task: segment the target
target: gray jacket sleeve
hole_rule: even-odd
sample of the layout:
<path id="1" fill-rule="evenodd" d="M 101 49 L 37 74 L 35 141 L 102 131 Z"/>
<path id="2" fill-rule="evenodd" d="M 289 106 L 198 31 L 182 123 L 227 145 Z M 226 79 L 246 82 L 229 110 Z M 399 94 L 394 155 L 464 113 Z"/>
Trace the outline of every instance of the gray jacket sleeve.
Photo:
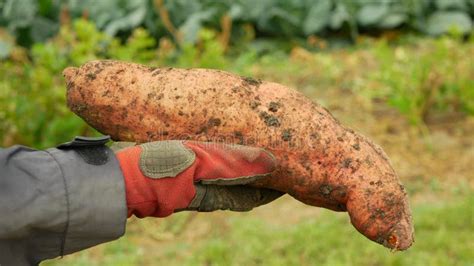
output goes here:
<path id="1" fill-rule="evenodd" d="M 127 216 L 124 183 L 118 162 L 110 149 L 102 145 L 93 144 L 90 148 L 87 144 L 79 147 L 73 146 L 63 149 L 53 148 L 42 152 L 21 146 L 16 146 L 6 149 L 0 149 L 0 265 L 35 265 L 44 260 L 72 253 L 102 243 L 116 239 L 123 235 Z"/>

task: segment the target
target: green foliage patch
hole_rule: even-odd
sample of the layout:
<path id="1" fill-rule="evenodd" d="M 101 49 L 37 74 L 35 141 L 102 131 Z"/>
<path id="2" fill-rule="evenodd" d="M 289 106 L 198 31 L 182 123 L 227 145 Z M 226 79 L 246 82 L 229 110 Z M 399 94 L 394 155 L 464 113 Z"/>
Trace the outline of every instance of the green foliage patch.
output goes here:
<path id="1" fill-rule="evenodd" d="M 379 63 L 380 71 L 373 73 L 372 78 L 378 81 L 383 85 L 378 95 L 387 99 L 389 104 L 395 107 L 413 123 L 418 125 L 428 121 L 433 113 L 440 112 L 463 112 L 474 116 L 474 66 L 466 56 L 474 52 L 474 43 L 458 45 L 455 39 L 441 38 L 436 41 L 424 42 L 419 42 L 411 49 L 400 47 L 394 49 L 385 42 L 379 42 L 375 50 L 376 56 Z"/>
<path id="2" fill-rule="evenodd" d="M 78 19 L 74 24 L 62 27 L 57 37 L 47 43 L 35 43 L 31 50 L 31 59 L 24 57 L 14 60 L 4 61 L 0 66 L 0 79 L 4 82 L 0 83 L 0 116 L 3 120 L 0 124 L 0 137 L 5 145 L 16 143 L 24 144 L 41 148 L 51 147 L 58 143 L 66 141 L 75 135 L 87 135 L 94 134 L 94 130 L 83 123 L 82 120 L 69 111 L 65 102 L 65 88 L 61 73 L 64 68 L 70 65 L 79 65 L 91 60 L 99 58 L 113 58 L 125 60 L 132 60 L 143 63 L 149 61 L 155 57 L 153 48 L 155 40 L 149 36 L 145 30 L 139 28 L 135 30 L 125 44 L 121 44 L 118 40 L 98 31 L 93 23 Z"/>
<path id="3" fill-rule="evenodd" d="M 341 33 L 345 36 L 355 38 L 360 31 L 380 31 L 397 28 L 405 28 L 432 35 L 437 35 L 448 32 L 454 28 L 464 34 L 470 33 L 473 27 L 474 0 L 381 0 L 377 1 L 357 0 L 320 0 L 316 1 L 300 0 L 240 0 L 236 1 L 224 0 L 219 1 L 203 0 L 198 1 L 188 0 L 103 0 L 99 1 L 91 0 L 56 0 L 0 0 L 0 27 L 6 27 L 13 33 L 20 44 L 29 46 L 36 42 L 44 41 L 57 33 L 61 24 L 69 20 L 87 16 L 100 29 L 111 36 L 128 37 L 136 27 L 144 27 L 156 38 L 171 36 L 178 38 L 177 31 L 181 36 L 179 41 L 195 43 L 198 39 L 198 32 L 205 27 L 220 31 L 224 28 L 222 18 L 226 18 L 231 21 L 231 39 L 236 42 L 245 35 L 246 26 L 250 25 L 259 36 L 288 37 L 296 38 L 333 32 Z"/>

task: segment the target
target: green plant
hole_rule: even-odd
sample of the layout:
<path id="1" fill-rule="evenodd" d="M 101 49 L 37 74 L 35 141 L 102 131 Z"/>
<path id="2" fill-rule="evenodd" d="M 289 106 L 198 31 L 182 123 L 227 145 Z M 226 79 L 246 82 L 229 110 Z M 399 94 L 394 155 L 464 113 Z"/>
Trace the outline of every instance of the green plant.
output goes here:
<path id="1" fill-rule="evenodd" d="M 208 30 L 203 30 L 199 32 L 199 41 L 197 45 L 190 43 L 185 43 L 182 47 L 182 51 L 177 60 L 177 66 L 184 67 L 194 67 L 213 68 L 222 69 L 228 67 L 229 62 L 227 60 L 224 56 L 224 50 L 220 42 L 217 40 L 215 32 Z"/>
<path id="2" fill-rule="evenodd" d="M 66 0 L 61 1 L 45 0 L 38 1 L 30 0 L 0 0 L 0 27 L 8 28 L 15 36 L 19 44 L 29 47 L 36 42 L 43 42 L 58 33 L 61 24 L 82 17 L 87 18 L 109 36 L 118 36 L 123 40 L 128 38 L 137 27 L 143 27 L 156 39 L 166 36 L 172 36 L 178 44 L 185 43 L 197 43 L 200 30 L 205 28 L 225 32 L 234 43 L 245 37 L 245 28 L 249 25 L 254 28 L 258 37 L 276 37 L 295 38 L 306 37 L 314 34 L 341 33 L 356 40 L 359 31 L 380 31 L 402 27 L 433 35 L 438 35 L 448 32 L 454 28 L 463 34 L 469 34 L 473 28 L 474 4 L 473 0 L 399 0 L 395 1 L 385 0 L 376 1 L 356 0 L 331 0 L 309 1 L 293 0 L 289 1 L 275 0 L 256 1 L 250 0 L 226 1 L 158 0 L 103 0 L 99 1 L 89 0 L 80 1 Z M 0 50 L 8 50 L 4 42 L 0 41 Z"/>
<path id="3" fill-rule="evenodd" d="M 137 28 L 123 45 L 116 39 L 113 40 L 107 52 L 109 57 L 116 59 L 128 61 L 133 61 L 139 63 L 144 63 L 152 61 L 156 59 L 157 54 L 155 49 L 156 43 L 155 39 L 151 37 L 149 33 L 145 29 L 141 28 Z"/>
<path id="4" fill-rule="evenodd" d="M 7 81 L 0 84 L 1 88 L 0 98 L 2 123 L 0 123 L 0 137 L 2 145 L 23 144 L 40 148 L 50 147 L 68 140 L 75 135 L 87 135 L 96 134 L 94 130 L 86 125 L 83 121 L 70 112 L 66 106 L 65 101 L 64 82 L 61 73 L 64 68 L 70 65 L 79 65 L 93 59 L 110 57 L 128 60 L 149 61 L 154 58 L 154 40 L 143 29 L 136 29 L 126 43 L 122 44 L 116 39 L 98 31 L 94 24 L 85 20 L 77 20 L 71 25 L 67 24 L 62 27 L 57 37 L 48 42 L 34 44 L 31 50 L 31 61 L 24 62 L 11 60 L 3 62 L 0 66 L 0 79 Z"/>
<path id="5" fill-rule="evenodd" d="M 379 64 L 379 70 L 369 75 L 382 84 L 383 88 L 378 96 L 386 97 L 389 104 L 395 107 L 402 113 L 406 115 L 410 122 L 416 125 L 420 125 L 428 121 L 432 115 L 439 111 L 451 113 L 462 112 L 469 114 L 474 114 L 473 104 L 474 100 L 474 83 L 472 76 L 474 69 L 470 59 L 465 56 L 474 52 L 473 42 L 463 43 L 455 38 L 444 37 L 437 39 L 418 42 L 415 47 L 409 47 L 403 46 L 392 48 L 384 41 L 378 41 L 374 51 Z"/>

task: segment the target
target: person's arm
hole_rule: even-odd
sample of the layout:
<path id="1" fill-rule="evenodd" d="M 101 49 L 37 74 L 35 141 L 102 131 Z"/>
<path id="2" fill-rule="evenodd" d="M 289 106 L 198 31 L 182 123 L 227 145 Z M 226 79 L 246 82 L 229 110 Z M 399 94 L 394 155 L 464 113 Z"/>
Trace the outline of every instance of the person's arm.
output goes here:
<path id="1" fill-rule="evenodd" d="M 43 260 L 69 254 L 102 243 L 116 239 L 124 234 L 127 215 L 124 180 L 118 161 L 111 150 L 103 145 L 106 141 L 90 141 L 78 139 L 75 144 L 65 145 L 62 149 L 54 148 L 43 151 L 39 151 L 20 146 L 0 150 L 0 265 L 35 265 Z"/>
<path id="2" fill-rule="evenodd" d="M 280 197 L 283 193 L 269 189 L 251 187 L 246 185 L 271 174 L 276 168 L 276 161 L 270 153 L 262 149 L 237 145 L 184 141 L 160 141 L 126 147 L 115 154 L 104 144 L 109 138 L 92 139 L 77 137 L 73 141 L 45 151 L 38 151 L 19 146 L 0 150 L 0 242 L 0 265 L 34 265 L 44 260 L 68 254 L 118 238 L 124 233 L 126 218 L 134 215 L 138 217 L 165 217 L 179 211 L 188 210 L 205 212 L 219 210 L 247 211 Z"/>

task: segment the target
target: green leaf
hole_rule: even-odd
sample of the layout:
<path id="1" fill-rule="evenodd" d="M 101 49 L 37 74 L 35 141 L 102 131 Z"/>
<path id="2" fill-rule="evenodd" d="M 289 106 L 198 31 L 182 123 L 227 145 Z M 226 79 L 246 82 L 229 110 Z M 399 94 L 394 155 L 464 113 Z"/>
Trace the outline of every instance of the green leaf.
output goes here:
<path id="1" fill-rule="evenodd" d="M 12 45 L 8 43 L 1 40 L 0 41 L 0 60 L 2 59 L 6 59 L 9 55 L 12 48 Z"/>
<path id="2" fill-rule="evenodd" d="M 432 0 L 405 0 L 404 2 L 403 0 L 403 5 L 410 13 L 412 15 L 419 18 L 425 15 L 428 10 L 433 9 L 431 8 L 432 2 Z"/>
<path id="3" fill-rule="evenodd" d="M 338 3 L 336 7 L 331 16 L 329 24 L 332 30 L 333 29 L 340 29 L 344 22 L 349 21 L 351 17 L 346 7 L 343 3 Z"/>
<path id="4" fill-rule="evenodd" d="M 314 3 L 311 7 L 305 20 L 303 24 L 303 32 L 307 35 L 318 32 L 325 28 L 328 24 L 330 22 L 331 14 L 332 3 L 328 0 L 321 0 Z"/>
<path id="5" fill-rule="evenodd" d="M 388 14 L 389 9 L 387 5 L 383 4 L 371 4 L 363 6 L 358 12 L 357 15 L 357 19 L 361 26 L 369 26 L 374 25 L 378 23 L 383 20 L 384 16 Z"/>
<path id="6" fill-rule="evenodd" d="M 183 34 L 184 38 L 184 41 L 188 43 L 195 43 L 197 39 L 200 28 L 201 30 L 202 24 L 203 22 L 209 19 L 214 15 L 216 10 L 214 9 L 210 9 L 203 11 L 192 14 L 179 29 Z"/>
<path id="7" fill-rule="evenodd" d="M 54 12 L 54 8 L 53 1 L 51 0 L 38 0 L 38 11 L 41 16 L 47 16 Z"/>
<path id="8" fill-rule="evenodd" d="M 47 19 L 43 17 L 35 17 L 31 26 L 31 35 L 32 39 L 36 42 L 40 42 L 44 41 L 48 38 L 52 37 L 57 32 L 59 28 L 59 24 L 54 22 L 54 21 Z"/>
<path id="9" fill-rule="evenodd" d="M 425 32 L 432 35 L 437 35 L 442 34 L 448 32 L 453 29 L 463 34 L 466 34 L 470 32 L 472 28 L 472 22 L 470 17 L 466 13 L 458 11 L 439 11 L 434 13 L 428 18 Z"/>
<path id="10" fill-rule="evenodd" d="M 292 8 L 285 7 L 281 6 L 271 6 L 256 19 L 257 27 L 260 30 L 275 34 L 289 36 L 293 36 L 297 35 L 301 32 L 301 28 L 300 21 L 301 23 L 300 15 Z"/>
<path id="11" fill-rule="evenodd" d="M 435 3 L 437 8 L 440 9 L 444 10 L 451 9 L 466 10 L 467 8 L 465 0 L 436 0 L 436 2 Z"/>
<path id="12" fill-rule="evenodd" d="M 201 1 L 178 0 L 168 0 L 164 2 L 166 8 L 170 14 L 170 18 L 175 25 L 181 25 L 194 13 L 199 12 L 203 9 Z"/>
<path id="13" fill-rule="evenodd" d="M 390 28 L 394 28 L 399 26 L 408 20 L 408 16 L 406 14 L 400 13 L 391 13 L 393 14 L 389 14 L 383 18 L 379 25 L 382 28 L 386 28 L 386 29 Z"/>
<path id="14" fill-rule="evenodd" d="M 91 0 L 84 0 L 80 1 L 76 0 L 70 0 L 68 3 L 68 8 L 70 8 L 73 15 L 77 16 L 81 16 L 82 12 L 87 11 L 91 20 L 95 23 L 97 27 L 103 30 L 110 35 L 116 35 L 118 32 L 123 30 L 128 31 L 138 26 L 143 23 L 148 12 L 150 12 L 149 4 L 147 0 L 130 0 L 126 1 L 122 0 L 118 1 L 114 0 L 103 0 L 99 1 Z"/>
<path id="15" fill-rule="evenodd" d="M 35 15 L 37 11 L 36 1 L 30 0 L 7 0 L 3 8 L 3 16 L 8 22 L 10 28 L 13 29 L 25 27 L 30 26 L 33 21 Z"/>
<path id="16" fill-rule="evenodd" d="M 112 36 L 114 36 L 118 31 L 123 30 L 128 30 L 136 27 L 140 25 L 143 21 L 145 17 L 146 13 L 146 8 L 144 7 L 138 7 L 138 8 L 130 12 L 125 16 L 121 18 L 115 19 L 109 22 L 103 31 Z"/>

